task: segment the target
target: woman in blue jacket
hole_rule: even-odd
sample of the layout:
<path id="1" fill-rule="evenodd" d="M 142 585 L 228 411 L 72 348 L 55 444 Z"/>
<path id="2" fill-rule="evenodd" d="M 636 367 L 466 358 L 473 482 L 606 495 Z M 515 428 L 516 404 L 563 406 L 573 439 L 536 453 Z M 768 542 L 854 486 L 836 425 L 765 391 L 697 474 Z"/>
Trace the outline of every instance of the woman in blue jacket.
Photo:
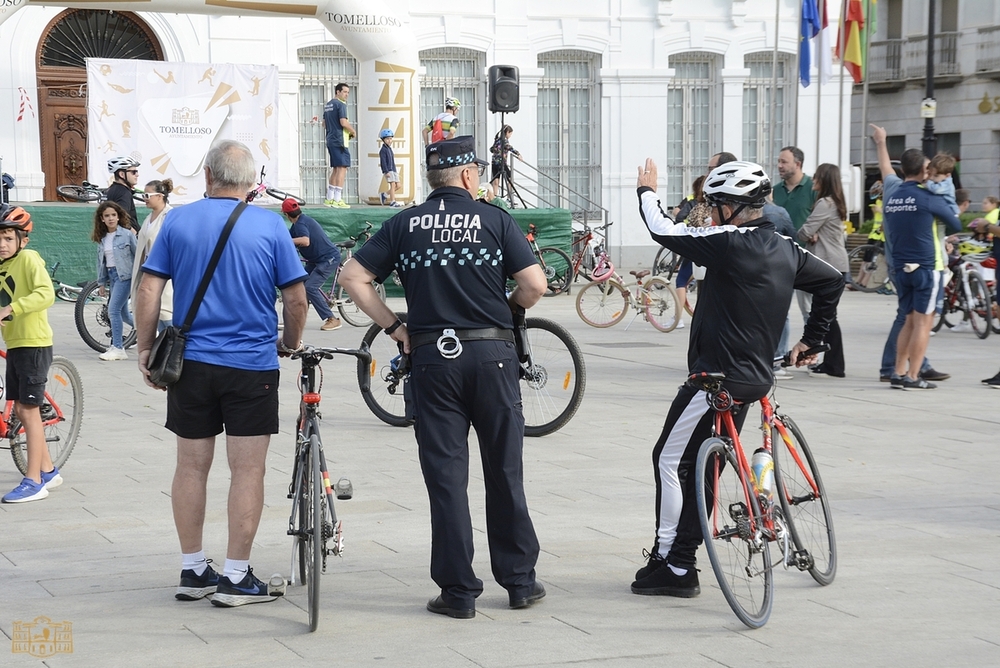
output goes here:
<path id="1" fill-rule="evenodd" d="M 121 206 L 110 201 L 99 204 L 94 217 L 94 226 L 91 239 L 98 244 L 97 261 L 99 292 L 102 297 L 109 294 L 108 310 L 112 333 L 112 346 L 98 357 L 105 361 L 128 360 L 123 344 L 123 321 L 133 326 L 133 319 L 128 307 L 128 301 L 131 290 L 131 279 L 137 244 L 136 235 L 132 229 L 133 222 Z"/>

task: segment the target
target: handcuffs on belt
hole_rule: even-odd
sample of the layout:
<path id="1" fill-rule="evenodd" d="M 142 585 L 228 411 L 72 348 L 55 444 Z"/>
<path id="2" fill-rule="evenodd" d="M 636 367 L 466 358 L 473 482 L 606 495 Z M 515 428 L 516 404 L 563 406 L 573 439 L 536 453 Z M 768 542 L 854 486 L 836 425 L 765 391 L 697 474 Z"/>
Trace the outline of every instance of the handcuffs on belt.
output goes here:
<path id="1" fill-rule="evenodd" d="M 441 335 L 436 342 L 437 349 L 441 356 L 446 359 L 454 359 L 460 356 L 463 351 L 463 346 L 454 329 L 444 329 Z"/>

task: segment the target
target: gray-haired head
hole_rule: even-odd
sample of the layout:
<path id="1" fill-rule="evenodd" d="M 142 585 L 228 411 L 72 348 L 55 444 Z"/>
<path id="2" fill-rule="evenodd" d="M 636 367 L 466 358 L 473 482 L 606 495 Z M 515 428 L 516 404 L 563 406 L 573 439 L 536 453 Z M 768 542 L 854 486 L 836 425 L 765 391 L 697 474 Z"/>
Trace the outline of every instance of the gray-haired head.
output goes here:
<path id="1" fill-rule="evenodd" d="M 252 153 L 244 144 L 234 140 L 222 140 L 213 144 L 206 156 L 205 167 L 210 171 L 214 187 L 221 189 L 247 191 L 254 186 L 256 174 L 256 167 Z"/>

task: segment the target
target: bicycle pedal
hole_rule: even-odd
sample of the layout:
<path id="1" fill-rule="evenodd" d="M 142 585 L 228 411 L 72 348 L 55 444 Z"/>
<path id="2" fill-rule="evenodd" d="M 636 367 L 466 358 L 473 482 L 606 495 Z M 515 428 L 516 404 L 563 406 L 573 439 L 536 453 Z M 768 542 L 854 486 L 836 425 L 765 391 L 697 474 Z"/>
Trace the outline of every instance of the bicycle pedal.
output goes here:
<path id="1" fill-rule="evenodd" d="M 271 577 L 268 583 L 268 594 L 275 597 L 285 595 L 287 583 L 283 575 L 279 573 L 275 573 Z"/>
<path id="2" fill-rule="evenodd" d="M 353 486 L 350 480 L 342 476 L 337 482 L 334 487 L 335 492 L 338 500 L 350 500 L 353 496 Z"/>

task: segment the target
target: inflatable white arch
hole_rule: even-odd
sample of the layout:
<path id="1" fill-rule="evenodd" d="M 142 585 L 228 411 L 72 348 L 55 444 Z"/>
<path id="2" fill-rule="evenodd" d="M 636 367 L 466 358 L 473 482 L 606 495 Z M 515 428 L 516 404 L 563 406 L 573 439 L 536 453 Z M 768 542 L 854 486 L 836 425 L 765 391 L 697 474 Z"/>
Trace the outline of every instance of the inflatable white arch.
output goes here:
<path id="1" fill-rule="evenodd" d="M 359 152 L 360 199 L 376 198 L 383 177 L 376 159 L 369 159 L 366 147 L 376 147 L 378 129 L 389 128 L 395 132 L 394 148 L 404 185 L 403 191 L 413 197 L 418 194 L 422 144 L 418 130 L 419 88 L 417 73 L 419 58 L 415 37 L 405 20 L 408 16 L 393 12 L 383 0 L 303 0 L 152 0 L 101 2 L 97 0 L 86 1 L 8 0 L 0 4 L 0 24 L 27 4 L 89 9 L 111 8 L 121 11 L 205 14 L 210 15 L 314 17 L 359 61 L 359 85 L 351 92 L 357 95 L 359 141 L 350 148 Z"/>

